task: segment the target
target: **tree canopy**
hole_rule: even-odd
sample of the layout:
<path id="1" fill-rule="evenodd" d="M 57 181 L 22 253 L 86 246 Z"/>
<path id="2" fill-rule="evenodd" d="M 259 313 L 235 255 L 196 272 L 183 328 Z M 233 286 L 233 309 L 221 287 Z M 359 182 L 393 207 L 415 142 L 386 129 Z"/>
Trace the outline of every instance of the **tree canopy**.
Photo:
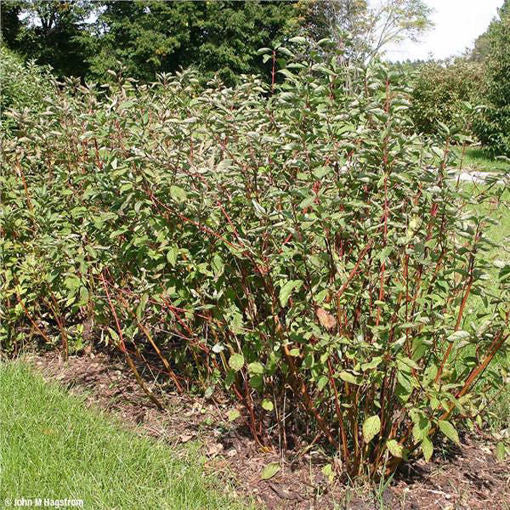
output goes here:
<path id="1" fill-rule="evenodd" d="M 475 43 L 474 57 L 483 61 L 485 77 L 483 88 L 483 94 L 485 106 L 475 124 L 475 131 L 481 142 L 485 145 L 495 154 L 501 154 L 510 156 L 510 78 L 510 0 L 506 0 L 499 11 L 498 16 L 491 24 L 486 32 Z"/>
<path id="2" fill-rule="evenodd" d="M 305 30 L 314 38 L 330 37 L 336 41 L 338 47 L 344 51 L 347 58 L 362 61 L 368 60 L 379 54 L 388 43 L 406 39 L 414 40 L 421 34 L 432 26 L 430 19 L 431 10 L 423 0 L 380 0 L 376 2 L 369 2 L 365 0 L 300 0 L 298 7 L 301 23 Z"/>
<path id="3" fill-rule="evenodd" d="M 206 79 L 216 72 L 226 81 L 232 83 L 243 73 L 262 73 L 266 68 L 257 54 L 258 48 L 272 46 L 291 33 L 290 28 L 295 25 L 295 1 L 269 1 L 251 0 L 244 2 L 229 1 L 175 2 L 152 0 L 115 1 L 111 0 L 49 0 L 8 0 L 2 7 L 3 40 L 8 47 L 41 64 L 50 64 L 58 75 L 92 76 L 104 78 L 106 71 L 124 69 L 129 76 L 144 80 L 153 80 L 158 72 L 172 72 L 180 68 L 196 66 Z"/>
<path id="4" fill-rule="evenodd" d="M 227 82 L 234 82 L 241 73 L 257 73 L 265 71 L 256 52 L 260 47 L 273 45 L 284 36 L 293 16 L 293 2 L 228 1 L 182 2 L 148 1 L 119 2 L 108 0 L 101 3 L 101 11 L 96 26 L 97 32 L 92 44 L 94 50 L 89 60 L 93 74 L 102 75 L 105 70 L 117 68 L 120 61 L 131 76 L 143 79 L 153 78 L 156 72 L 172 72 L 182 67 L 195 66 L 208 76 L 216 72 Z"/>
<path id="5" fill-rule="evenodd" d="M 299 33 L 312 40 L 332 38 L 342 47 L 347 59 L 365 60 L 374 56 L 390 41 L 416 36 L 429 26 L 429 11 L 422 0 L 383 0 L 370 7 L 366 0 L 250 0 L 243 1 L 223 0 L 190 1 L 138 0 L 125 1 L 104 0 L 6 0 L 2 5 L 2 39 L 8 47 L 41 64 L 50 64 L 59 76 L 71 75 L 104 79 L 106 70 L 123 70 L 127 75 L 145 81 L 153 80 L 156 74 L 193 66 L 200 70 L 202 78 L 208 79 L 216 72 L 227 83 L 238 81 L 241 74 L 268 74 L 271 63 L 264 63 L 256 52 L 262 47 L 273 47 Z"/>
<path id="6" fill-rule="evenodd" d="M 87 19 L 92 13 L 94 9 L 94 4 L 88 0 L 76 0 L 72 2 L 64 0 L 52 0 L 45 2 L 38 0 L 9 0 L 2 3 L 2 37 L 7 46 L 42 65 L 50 65 L 58 75 L 86 76 L 88 69 L 87 57 L 88 51 L 83 35 L 88 27 Z"/>

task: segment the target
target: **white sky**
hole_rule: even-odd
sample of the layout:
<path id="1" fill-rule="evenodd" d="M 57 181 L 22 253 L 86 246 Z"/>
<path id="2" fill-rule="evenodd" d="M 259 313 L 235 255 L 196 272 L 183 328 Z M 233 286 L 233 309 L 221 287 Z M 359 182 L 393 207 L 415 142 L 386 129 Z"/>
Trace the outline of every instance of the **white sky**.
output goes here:
<path id="1" fill-rule="evenodd" d="M 436 26 L 421 36 L 421 42 L 404 41 L 396 45 L 388 46 L 386 50 L 386 58 L 393 61 L 411 59 L 426 59 L 431 56 L 438 59 L 461 55 L 467 48 L 471 48 L 476 38 L 484 32 L 492 20 L 497 14 L 497 9 L 503 5 L 503 0 L 424 0 L 433 9 L 432 20 Z"/>

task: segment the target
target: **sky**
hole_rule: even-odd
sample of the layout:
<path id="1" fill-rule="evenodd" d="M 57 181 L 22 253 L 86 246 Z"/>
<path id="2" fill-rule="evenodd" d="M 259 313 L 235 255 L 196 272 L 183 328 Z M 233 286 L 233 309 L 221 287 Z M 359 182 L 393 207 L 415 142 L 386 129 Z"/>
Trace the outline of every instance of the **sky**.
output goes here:
<path id="1" fill-rule="evenodd" d="M 471 48 L 476 38 L 486 30 L 491 21 L 497 14 L 497 9 L 503 5 L 503 0 L 425 0 L 426 4 L 433 9 L 432 18 L 435 26 L 421 37 L 421 42 L 404 41 L 395 45 L 388 46 L 386 50 L 386 59 L 394 61 L 412 59 L 426 59 L 430 56 L 437 59 L 443 59 L 448 57 L 461 55 L 467 48 Z"/>

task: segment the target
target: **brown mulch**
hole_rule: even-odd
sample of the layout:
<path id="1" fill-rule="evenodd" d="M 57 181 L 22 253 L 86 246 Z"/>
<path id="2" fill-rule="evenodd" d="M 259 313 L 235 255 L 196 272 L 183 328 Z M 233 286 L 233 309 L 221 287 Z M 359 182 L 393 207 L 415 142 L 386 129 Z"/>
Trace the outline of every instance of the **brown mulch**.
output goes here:
<path id="1" fill-rule="evenodd" d="M 64 362 L 55 352 L 44 355 L 31 355 L 29 360 L 47 379 L 59 382 L 73 392 L 84 395 L 88 404 L 110 412 L 130 427 L 174 445 L 196 440 L 200 442 L 203 454 L 207 457 L 206 468 L 231 482 L 240 497 L 246 496 L 258 503 L 261 508 L 276 509 L 317 509 L 340 508 L 367 510 L 384 508 L 432 510 L 439 509 L 510 509 L 510 472 L 508 463 L 495 461 L 492 447 L 481 438 L 465 437 L 461 448 L 444 458 L 426 464 L 421 460 L 406 465 L 379 498 L 370 486 L 350 486 L 341 482 L 329 483 L 321 471 L 326 459 L 312 449 L 305 455 L 280 458 L 276 452 L 264 451 L 235 424 L 228 421 L 227 414 L 231 408 L 227 404 L 215 403 L 202 397 L 182 395 L 169 391 L 158 397 L 164 401 L 165 410 L 159 410 L 147 398 L 134 379 L 122 360 L 109 358 L 105 354 L 73 356 Z M 280 462 L 283 467 L 271 480 L 261 480 L 261 471 L 269 462 Z"/>

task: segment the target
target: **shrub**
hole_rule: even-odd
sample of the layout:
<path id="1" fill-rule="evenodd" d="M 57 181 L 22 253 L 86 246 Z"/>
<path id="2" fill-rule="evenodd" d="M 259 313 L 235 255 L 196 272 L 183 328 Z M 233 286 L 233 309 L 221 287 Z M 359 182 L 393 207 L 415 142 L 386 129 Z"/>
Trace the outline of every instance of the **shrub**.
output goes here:
<path id="1" fill-rule="evenodd" d="M 38 66 L 32 62 L 25 63 L 22 58 L 3 46 L 0 49 L 0 86 L 1 90 L 0 99 L 0 107 L 2 114 L 2 119 L 4 132 L 12 128 L 12 120 L 8 121 L 4 114 L 9 108 L 20 110 L 27 108 L 43 109 L 45 99 L 55 95 L 55 83 L 49 69 L 44 67 Z"/>
<path id="2" fill-rule="evenodd" d="M 493 157 L 501 155 L 510 157 L 510 105 L 499 107 L 490 104 L 484 106 L 474 118 L 473 128 L 477 137 L 483 145 L 487 153 Z"/>
<path id="3" fill-rule="evenodd" d="M 157 84 L 136 88 L 128 81 L 111 87 L 104 98 L 96 88 L 73 86 L 41 114 L 11 114 L 20 125 L 20 138 L 5 143 L 3 251 L 6 307 L 1 344 L 16 349 L 30 334 L 51 345 L 60 341 L 65 348 L 90 340 L 119 348 L 142 385 L 137 363 L 147 364 L 155 374 L 166 374 L 179 391 L 195 386 L 211 397 L 223 389 L 230 395 L 233 407 L 229 418 L 243 421 L 260 444 L 320 441 L 337 453 L 348 473 L 373 475 L 394 467 L 419 447 L 428 460 L 434 450 L 431 440 L 438 431 L 457 442 L 457 424 L 479 412 L 479 399 L 489 382 L 475 384 L 508 337 L 509 266 L 500 263 L 498 288 L 488 293 L 484 279 L 491 267 L 483 255 L 490 243 L 483 235 L 490 218 L 481 220 L 462 207 L 471 199 L 458 191 L 447 170 L 450 151 L 427 146 L 418 136 L 409 136 L 409 104 L 385 67 L 379 64 L 357 71 L 332 63 L 295 62 L 280 71 L 285 83 L 268 86 L 253 78 L 232 89 L 213 83 L 203 91 L 194 72 L 162 77 Z M 487 305 L 469 320 L 464 313 L 473 296 Z M 355 75 L 360 78 L 359 96 L 347 94 L 344 84 Z"/>
<path id="4" fill-rule="evenodd" d="M 451 63 L 430 62 L 421 66 L 417 74 L 412 93 L 412 105 L 410 111 L 413 120 L 417 129 L 420 133 L 437 135 L 442 133 L 441 123 L 450 127 L 454 127 L 464 133 L 470 134 L 473 115 L 473 108 L 480 100 L 480 84 L 483 80 L 483 66 L 479 63 L 458 59 Z"/>

